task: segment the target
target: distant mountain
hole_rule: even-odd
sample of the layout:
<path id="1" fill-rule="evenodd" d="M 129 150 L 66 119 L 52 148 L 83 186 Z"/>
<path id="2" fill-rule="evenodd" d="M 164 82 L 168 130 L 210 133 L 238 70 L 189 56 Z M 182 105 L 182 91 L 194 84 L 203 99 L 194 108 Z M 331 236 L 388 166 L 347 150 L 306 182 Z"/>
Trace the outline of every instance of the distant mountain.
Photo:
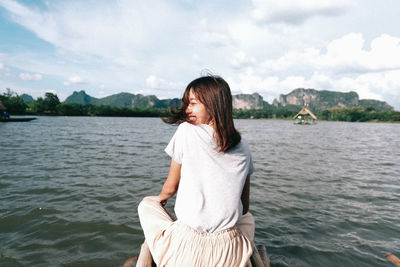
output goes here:
<path id="1" fill-rule="evenodd" d="M 66 98 L 64 102 L 69 103 L 103 105 L 122 107 L 151 108 L 160 108 L 179 107 L 181 100 L 177 98 L 160 100 L 154 95 L 145 96 L 141 94 L 121 93 L 112 95 L 102 98 L 93 98 L 84 91 L 76 92 L 75 90 L 72 95 Z M 241 94 L 233 96 L 233 109 L 262 109 L 270 105 L 263 100 L 262 96 L 257 93 L 252 94 Z"/>
<path id="2" fill-rule="evenodd" d="M 257 93 L 252 93 L 254 94 L 242 94 L 234 95 L 232 96 L 232 100 L 233 108 L 236 109 L 245 109 L 243 110 L 250 109 L 263 109 L 270 105 L 265 101 L 264 101 L 262 96 Z"/>
<path id="3" fill-rule="evenodd" d="M 279 100 L 275 99 L 272 105 L 262 99 L 264 98 L 257 93 L 249 94 L 240 94 L 232 96 L 233 109 L 269 109 L 283 107 L 293 111 L 299 110 L 303 107 L 306 106 L 314 112 L 318 112 L 326 109 L 335 108 L 361 106 L 365 108 L 372 108 L 379 111 L 393 110 L 393 107 L 383 101 L 375 100 L 360 100 L 357 92 L 339 92 L 310 89 L 298 88 L 287 94 L 281 94 Z M 157 108 L 179 107 L 181 101 L 177 98 L 160 100 L 154 95 L 150 95 L 146 96 L 141 94 L 121 93 L 112 95 L 102 98 L 95 98 L 90 96 L 84 91 L 75 92 L 64 101 L 70 103 L 117 106 L 115 107 Z"/>
<path id="4" fill-rule="evenodd" d="M 372 108 L 378 111 L 388 111 L 393 110 L 395 109 L 384 101 L 375 100 L 369 99 L 361 99 L 363 100 L 359 100 L 358 105 L 363 107 L 366 108 Z"/>
<path id="5" fill-rule="evenodd" d="M 92 104 L 101 105 L 111 106 L 124 107 L 128 107 L 132 106 L 132 101 L 135 96 L 134 94 L 126 93 L 120 93 L 112 95 L 102 98 L 96 99 L 95 103 Z"/>
<path id="6" fill-rule="evenodd" d="M 19 96 L 23 99 L 23 101 L 26 103 L 32 102 L 34 101 L 33 97 L 27 94 L 23 94 Z"/>
<path id="7" fill-rule="evenodd" d="M 146 108 L 158 106 L 157 105 L 160 100 L 157 97 L 153 95 L 146 96 L 139 94 L 137 96 L 136 94 L 132 100 L 131 106 L 133 107 L 142 108 Z"/>
<path id="8" fill-rule="evenodd" d="M 295 106 L 301 107 L 306 106 L 313 111 L 318 112 L 326 109 L 335 108 L 350 107 L 361 106 L 367 108 L 373 108 L 377 110 L 393 110 L 393 108 L 385 102 L 377 100 L 360 100 L 358 94 L 352 91 L 345 93 L 343 92 L 327 91 L 324 90 L 320 91 L 313 89 L 309 89 L 299 88 L 294 90 L 288 94 L 281 94 L 279 100 L 274 100 L 274 106 L 278 107 Z"/>
<path id="9" fill-rule="evenodd" d="M 171 108 L 179 107 L 181 103 L 181 99 L 177 98 L 172 98 L 174 99 L 167 99 L 159 100 L 155 106 L 153 107 L 158 108 L 164 108 L 173 107 Z"/>
<path id="10" fill-rule="evenodd" d="M 69 103 L 73 103 L 85 105 L 86 104 L 96 104 L 98 100 L 99 99 L 90 96 L 86 94 L 86 92 L 82 90 L 83 91 L 78 92 L 74 91 L 73 94 L 66 98 L 67 99 L 63 102 Z"/>
<path id="11" fill-rule="evenodd" d="M 68 103 L 86 104 L 101 105 L 113 106 L 118 107 L 125 107 L 148 108 L 162 108 L 175 107 L 179 105 L 181 101 L 177 98 L 171 99 L 165 99 L 161 100 L 153 95 L 145 96 L 141 94 L 121 93 L 116 94 L 112 95 L 102 98 L 94 98 L 89 95 L 84 91 L 76 92 L 75 90 L 72 95 L 66 98 L 65 102 Z"/>

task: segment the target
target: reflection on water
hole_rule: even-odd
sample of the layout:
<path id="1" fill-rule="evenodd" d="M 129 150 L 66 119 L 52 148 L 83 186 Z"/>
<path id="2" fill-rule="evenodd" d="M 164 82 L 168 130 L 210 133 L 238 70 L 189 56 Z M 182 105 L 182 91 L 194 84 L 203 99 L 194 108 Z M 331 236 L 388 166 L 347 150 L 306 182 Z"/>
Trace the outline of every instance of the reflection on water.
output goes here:
<path id="1" fill-rule="evenodd" d="M 78 266 L 97 265 L 119 266 L 128 257 L 138 253 L 143 238 L 135 208 L 143 196 L 158 193 L 167 174 L 170 159 L 163 151 L 176 128 L 153 118 L 41 117 L 37 120 L 27 123 L 14 123 L 0 124 L 1 139 L 0 184 L 0 263 L 7 265 L 58 265 L 62 264 Z M 383 256 L 387 252 L 400 252 L 400 222 L 398 218 L 400 207 L 400 149 L 399 124 L 384 124 L 321 122 L 312 126 L 293 125 L 291 121 L 265 120 L 237 120 L 236 125 L 251 147 L 256 170 L 251 181 L 251 210 L 256 218 L 256 242 L 267 246 L 273 266 L 388 266 Z"/>

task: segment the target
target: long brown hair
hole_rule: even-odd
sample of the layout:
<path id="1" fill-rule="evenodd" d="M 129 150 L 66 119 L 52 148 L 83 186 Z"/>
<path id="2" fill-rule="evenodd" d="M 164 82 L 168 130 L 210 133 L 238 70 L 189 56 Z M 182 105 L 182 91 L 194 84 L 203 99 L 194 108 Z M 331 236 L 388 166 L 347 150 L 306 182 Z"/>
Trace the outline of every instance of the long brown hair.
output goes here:
<path id="1" fill-rule="evenodd" d="M 232 97 L 230 88 L 227 82 L 222 78 L 218 76 L 210 75 L 198 78 L 189 83 L 185 90 L 182 100 L 181 107 L 170 111 L 169 117 L 163 118 L 163 121 L 170 124 L 179 124 L 186 121 L 189 121 L 186 111 L 189 104 L 189 95 L 191 89 L 196 96 L 196 97 L 205 107 L 213 122 L 213 127 L 215 132 L 214 137 L 216 140 L 219 152 L 224 152 L 237 145 L 241 139 L 240 133 L 235 129 L 232 114 Z"/>

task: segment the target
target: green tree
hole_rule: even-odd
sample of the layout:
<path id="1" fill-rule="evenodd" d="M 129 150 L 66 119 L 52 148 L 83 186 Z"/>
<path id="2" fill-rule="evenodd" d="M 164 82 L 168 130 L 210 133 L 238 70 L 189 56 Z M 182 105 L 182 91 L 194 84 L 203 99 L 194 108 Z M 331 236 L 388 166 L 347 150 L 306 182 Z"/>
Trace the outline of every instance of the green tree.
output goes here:
<path id="1" fill-rule="evenodd" d="M 50 92 L 46 92 L 48 93 L 45 93 L 45 97 L 43 101 L 44 103 L 45 113 L 51 114 L 53 115 L 57 114 L 57 109 L 60 104 L 60 101 L 57 95 Z"/>
<path id="2" fill-rule="evenodd" d="M 82 105 L 74 103 L 65 103 L 65 102 L 58 105 L 57 112 L 59 115 L 70 116 L 87 116 L 88 114 L 86 105 Z"/>
<path id="3" fill-rule="evenodd" d="M 24 115 L 26 111 L 27 106 L 23 100 L 19 95 L 7 88 L 7 92 L 2 95 L 0 95 L 0 99 L 3 103 L 3 104 L 7 109 L 7 111 L 11 114 L 20 115 Z"/>
<path id="4" fill-rule="evenodd" d="M 44 99 L 42 97 L 38 97 L 36 101 L 33 101 L 33 102 L 29 104 L 29 111 L 30 111 L 34 114 L 42 115 L 45 114 L 46 107 L 45 106 Z"/>

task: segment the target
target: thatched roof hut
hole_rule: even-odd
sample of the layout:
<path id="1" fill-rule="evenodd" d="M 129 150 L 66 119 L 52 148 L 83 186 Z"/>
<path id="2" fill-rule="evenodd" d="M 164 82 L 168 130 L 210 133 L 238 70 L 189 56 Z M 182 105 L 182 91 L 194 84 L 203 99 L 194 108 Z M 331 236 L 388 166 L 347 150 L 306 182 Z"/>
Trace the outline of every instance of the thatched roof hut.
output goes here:
<path id="1" fill-rule="evenodd" d="M 305 116 L 307 115 L 311 116 L 314 120 L 317 120 L 317 118 L 310 110 L 306 108 L 302 108 L 301 111 L 294 116 L 293 119 L 297 119 L 301 116 Z"/>
<path id="2" fill-rule="evenodd" d="M 298 113 L 292 118 L 297 121 L 295 122 L 298 124 L 314 124 L 317 119 L 317 118 L 310 110 L 306 108 L 302 108 L 299 113 Z"/>
<path id="3" fill-rule="evenodd" d="M 6 110 L 6 108 L 0 99 L 0 111 L 5 110 Z"/>

